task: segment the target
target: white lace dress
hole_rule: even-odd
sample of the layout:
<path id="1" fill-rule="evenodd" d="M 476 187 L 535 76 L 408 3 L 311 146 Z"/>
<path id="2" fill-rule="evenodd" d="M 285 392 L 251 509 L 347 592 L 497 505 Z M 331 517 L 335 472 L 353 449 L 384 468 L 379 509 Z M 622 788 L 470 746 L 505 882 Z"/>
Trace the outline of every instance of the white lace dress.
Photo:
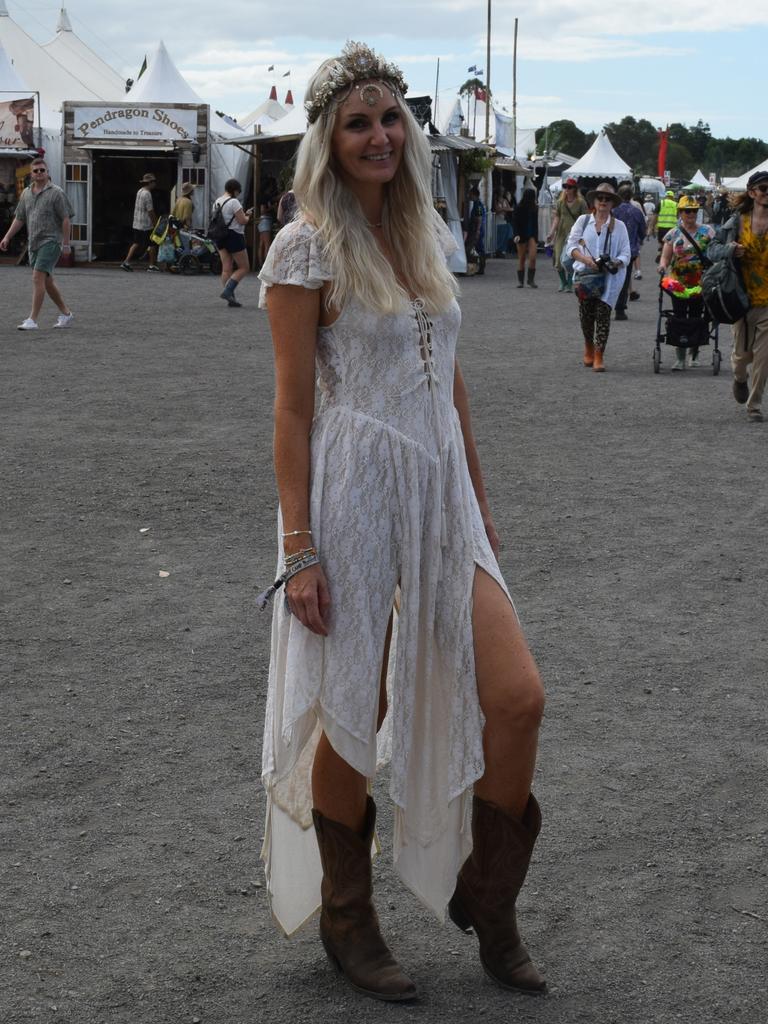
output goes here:
<path id="1" fill-rule="evenodd" d="M 506 589 L 488 541 L 468 471 L 458 415 L 453 402 L 454 357 L 461 313 L 455 301 L 443 315 L 427 318 L 418 299 L 398 315 L 379 315 L 351 301 L 332 326 L 318 328 L 317 351 L 320 397 L 311 434 L 310 520 L 332 599 L 328 637 L 314 635 L 287 611 L 281 591 L 275 600 L 262 769 L 268 801 L 263 857 L 274 918 L 287 935 L 296 930 L 320 905 L 321 866 L 311 816 L 310 770 L 321 728 L 341 757 L 370 780 L 382 760 L 391 759 L 391 793 L 395 815 L 393 860 L 397 871 L 409 888 L 442 919 L 461 863 L 471 848 L 470 815 L 472 785 L 483 774 L 482 715 L 476 690 L 471 615 L 474 572 L 477 564 Z M 261 272 L 263 308 L 270 284 L 290 284 L 318 290 L 329 277 L 319 237 L 310 225 L 296 220 L 279 232 Z M 388 669 L 389 710 L 384 728 L 376 735 L 380 675 L 388 620 L 398 584 L 401 592 Z M 278 573 L 282 572 L 282 545 L 278 543 Z M 456 247 L 448 231 L 443 248 Z"/>

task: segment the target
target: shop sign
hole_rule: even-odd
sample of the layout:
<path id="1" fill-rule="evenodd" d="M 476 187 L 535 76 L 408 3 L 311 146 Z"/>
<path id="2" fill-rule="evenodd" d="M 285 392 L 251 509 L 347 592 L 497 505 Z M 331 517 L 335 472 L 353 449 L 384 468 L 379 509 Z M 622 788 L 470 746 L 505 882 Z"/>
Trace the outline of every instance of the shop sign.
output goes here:
<path id="1" fill-rule="evenodd" d="M 34 97 L 0 102 L 0 148 L 8 148 L 26 150 L 35 149 L 34 128 Z"/>
<path id="2" fill-rule="evenodd" d="M 198 114 L 197 108 L 180 108 L 169 105 L 105 105 L 92 107 L 80 106 L 73 109 L 74 119 L 73 140 L 78 141 L 86 139 L 148 141 L 191 141 L 196 139 Z"/>

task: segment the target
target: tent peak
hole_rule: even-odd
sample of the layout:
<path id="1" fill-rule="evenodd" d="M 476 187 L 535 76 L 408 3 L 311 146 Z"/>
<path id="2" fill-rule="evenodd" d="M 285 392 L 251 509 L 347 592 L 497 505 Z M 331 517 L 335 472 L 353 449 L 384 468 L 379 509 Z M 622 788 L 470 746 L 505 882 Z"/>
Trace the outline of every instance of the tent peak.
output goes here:
<path id="1" fill-rule="evenodd" d="M 294 104 L 294 101 L 291 89 L 288 89 L 285 100 L 284 105 L 286 108 L 290 106 L 291 108 Z"/>
<path id="2" fill-rule="evenodd" d="M 277 93 L 276 86 L 273 85 L 270 90 L 269 99 L 272 100 L 277 101 L 278 97 L 277 98 Z"/>
<path id="3" fill-rule="evenodd" d="M 73 31 L 70 19 L 65 7 L 61 7 L 57 27 L 57 32 L 71 32 Z M 0 0 L 0 2 L 4 2 L 4 0 Z"/>

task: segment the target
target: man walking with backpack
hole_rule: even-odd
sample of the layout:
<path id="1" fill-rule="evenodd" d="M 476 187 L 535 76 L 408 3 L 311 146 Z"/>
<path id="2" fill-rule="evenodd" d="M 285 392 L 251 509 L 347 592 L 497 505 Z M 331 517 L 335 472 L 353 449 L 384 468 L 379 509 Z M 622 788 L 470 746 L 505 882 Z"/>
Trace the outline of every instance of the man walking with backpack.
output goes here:
<path id="1" fill-rule="evenodd" d="M 737 199 L 733 215 L 719 230 L 707 253 L 714 260 L 728 259 L 732 262 L 738 260 L 744 287 L 749 300 L 749 307 L 744 316 L 733 324 L 733 347 L 731 358 L 733 373 L 733 394 L 738 404 L 746 404 L 748 419 L 752 422 L 762 422 L 764 418 L 761 407 L 762 398 L 768 378 L 768 171 L 755 171 L 748 180 L 746 192 Z M 748 375 L 751 364 L 751 383 Z"/>

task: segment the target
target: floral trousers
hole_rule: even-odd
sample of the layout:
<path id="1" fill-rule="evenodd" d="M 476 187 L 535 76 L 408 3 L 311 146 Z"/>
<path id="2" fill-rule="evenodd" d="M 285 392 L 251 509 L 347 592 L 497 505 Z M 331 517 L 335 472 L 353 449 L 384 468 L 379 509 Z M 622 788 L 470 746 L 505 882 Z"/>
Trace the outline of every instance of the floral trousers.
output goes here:
<path id="1" fill-rule="evenodd" d="M 611 317 L 611 307 L 596 296 L 579 301 L 579 318 L 582 332 L 585 342 L 594 342 L 596 349 L 604 351 L 609 337 Z"/>

